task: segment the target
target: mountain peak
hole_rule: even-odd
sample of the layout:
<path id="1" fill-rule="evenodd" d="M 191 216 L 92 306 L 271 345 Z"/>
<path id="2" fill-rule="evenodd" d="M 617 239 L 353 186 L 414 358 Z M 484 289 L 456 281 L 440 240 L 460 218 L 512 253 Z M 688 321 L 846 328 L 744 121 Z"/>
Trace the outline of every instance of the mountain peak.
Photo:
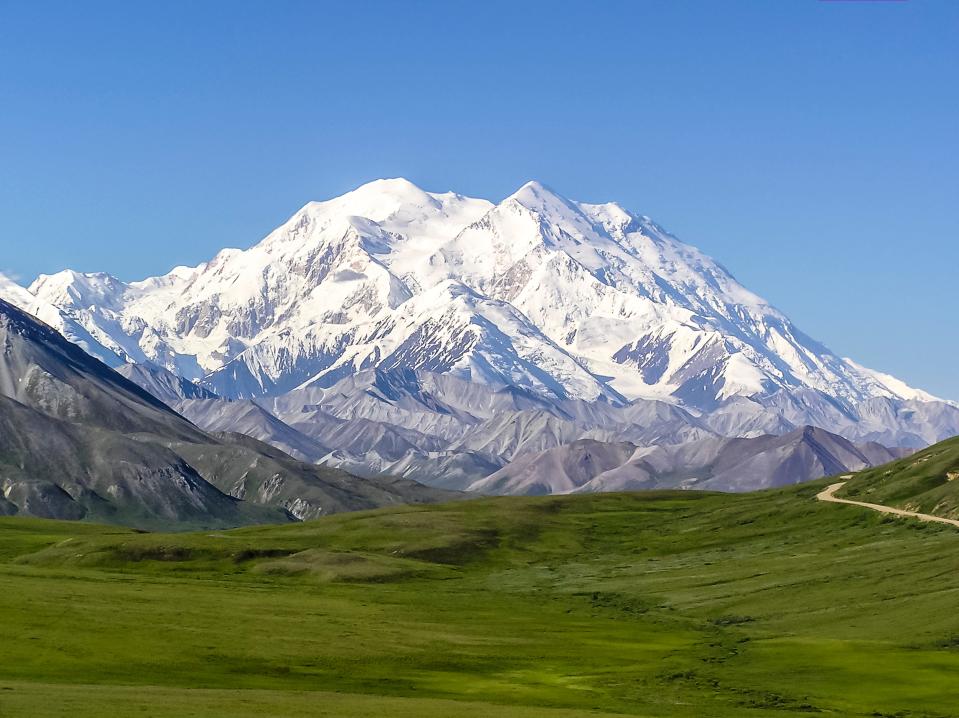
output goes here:
<path id="1" fill-rule="evenodd" d="M 438 204 L 434 196 L 405 178 L 384 178 L 368 182 L 349 192 L 340 199 L 350 198 L 371 201 L 383 200 L 387 198 L 401 205 L 425 206 Z"/>
<path id="2" fill-rule="evenodd" d="M 527 191 L 537 193 L 549 193 L 556 194 L 553 190 L 543 183 L 537 180 L 529 180 L 520 187 L 514 194 L 518 194 Z"/>
<path id="3" fill-rule="evenodd" d="M 329 220 L 343 220 L 351 216 L 361 217 L 382 225 L 384 229 L 404 234 L 426 232 L 423 224 L 439 221 L 443 224 L 449 224 L 458 229 L 479 218 L 493 205 L 487 201 L 466 197 L 451 192 L 439 194 L 426 191 L 405 178 L 387 178 L 368 182 L 343 195 L 323 201 L 310 202 L 289 221 L 293 226 L 319 218 L 322 226 Z M 447 230 L 444 234 L 456 234 Z"/>
<path id="4" fill-rule="evenodd" d="M 26 308 L 34 304 L 36 299 L 26 288 L 15 282 L 0 272 L 0 299 L 6 299 L 9 303 L 22 308 Z"/>
<path id="5" fill-rule="evenodd" d="M 530 209 L 535 209 L 554 204 L 569 205 L 570 201 L 539 181 L 534 180 L 530 180 L 523 185 L 511 195 L 506 200 L 514 200 Z"/>
<path id="6" fill-rule="evenodd" d="M 50 275 L 42 274 L 30 285 L 29 291 L 37 297 L 59 306 L 69 300 L 86 302 L 88 304 L 99 304 L 108 305 L 126 286 L 123 282 L 110 274 L 101 272 L 91 273 L 82 273 L 67 269 Z"/>
<path id="7" fill-rule="evenodd" d="M 506 199 L 500 206 L 513 209 L 520 208 L 553 226 L 567 228 L 572 232 L 583 237 L 589 236 L 591 222 L 578 205 L 545 185 L 537 181 L 529 181 Z"/>

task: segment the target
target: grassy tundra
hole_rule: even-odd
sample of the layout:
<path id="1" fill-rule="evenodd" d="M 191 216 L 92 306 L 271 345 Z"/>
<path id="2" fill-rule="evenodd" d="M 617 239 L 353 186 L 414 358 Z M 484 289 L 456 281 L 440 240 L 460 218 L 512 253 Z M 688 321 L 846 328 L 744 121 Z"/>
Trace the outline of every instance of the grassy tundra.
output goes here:
<path id="1" fill-rule="evenodd" d="M 959 531 L 813 500 L 824 481 L 784 490 L 743 495 L 666 492 L 542 498 L 502 498 L 340 515 L 304 524 L 176 534 L 142 533 L 115 527 L 14 518 L 0 520 L 0 716 L 11 716 L 375 716 L 578 717 L 613 715 L 666 716 L 795 716 L 818 712 L 844 716 L 959 716 Z"/>

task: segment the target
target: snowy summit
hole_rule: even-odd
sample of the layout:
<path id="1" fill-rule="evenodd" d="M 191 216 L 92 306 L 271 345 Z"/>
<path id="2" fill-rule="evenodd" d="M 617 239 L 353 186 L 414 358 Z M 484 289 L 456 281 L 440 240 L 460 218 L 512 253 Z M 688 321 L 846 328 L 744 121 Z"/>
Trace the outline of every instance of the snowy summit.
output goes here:
<path id="1" fill-rule="evenodd" d="M 875 397 L 931 399 L 897 380 L 842 359 L 797 329 L 782 313 L 738 283 L 721 265 L 691 246 L 682 243 L 647 218 L 614 204 L 586 204 L 566 199 L 538 182 L 529 182 L 498 204 L 453 193 L 428 193 L 405 179 L 376 180 L 335 199 L 307 204 L 261 242 L 246 250 L 228 249 L 196 268 L 178 268 L 167 275 L 128 284 L 108 275 L 67 272 L 39 277 L 29 289 L 36 300 L 63 311 L 105 348 L 131 362 L 149 361 L 233 398 L 282 393 L 305 383 L 324 386 L 361 369 L 400 367 L 446 373 L 475 382 L 519 386 L 551 396 L 622 402 L 637 398 L 660 398 L 706 410 L 734 396 L 767 396 L 781 390 L 812 389 L 847 405 Z"/>

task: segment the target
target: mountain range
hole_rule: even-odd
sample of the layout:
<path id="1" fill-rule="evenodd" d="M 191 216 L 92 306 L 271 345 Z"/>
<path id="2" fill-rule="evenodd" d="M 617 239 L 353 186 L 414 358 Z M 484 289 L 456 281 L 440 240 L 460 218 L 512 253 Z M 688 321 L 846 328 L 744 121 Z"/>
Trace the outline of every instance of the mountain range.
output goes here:
<path id="1" fill-rule="evenodd" d="M 814 427 L 804 427 L 784 435 L 749 438 L 706 438 L 679 445 L 666 445 L 642 448 L 627 442 L 609 443 L 585 439 L 539 452 L 525 454 L 497 472 L 471 485 L 469 490 L 483 493 L 534 495 L 552 493 L 578 493 L 677 488 L 734 492 L 774 487 L 885 464 L 910 452 L 903 450 L 893 450 L 877 444 L 856 445 L 838 436 Z"/>
<path id="2" fill-rule="evenodd" d="M 238 434 L 204 432 L 161 401 L 67 340 L 58 331 L 0 299 L 0 491 L 0 514 L 21 514 L 53 518 L 87 519 L 147 527 L 174 525 L 212 527 L 313 518 L 338 511 L 451 498 L 450 494 L 397 478 L 360 479 L 339 470 L 301 462 L 268 445 Z"/>
<path id="3" fill-rule="evenodd" d="M 8 281 L 0 283 L 0 296 L 33 314 L 206 430 L 246 433 L 303 461 L 341 468 L 366 477 L 390 474 L 449 488 L 478 487 L 516 460 L 585 441 L 643 449 L 692 445 L 727 446 L 726 440 L 799 435 L 816 426 L 848 442 L 839 453 L 851 458 L 865 443 L 916 449 L 959 433 L 959 407 L 838 355 L 797 328 L 782 312 L 741 285 L 721 264 L 669 234 L 649 218 L 612 203 L 590 204 L 567 199 L 533 181 L 497 204 L 453 193 L 427 193 L 404 179 L 377 180 L 331 200 L 310 203 L 249 249 L 224 249 L 208 262 L 132 283 L 103 273 L 62 272 L 38 277 L 27 289 Z M 817 460 L 775 474 L 779 483 L 801 480 L 834 464 Z M 751 481 L 712 484 L 743 490 L 766 479 Z"/>

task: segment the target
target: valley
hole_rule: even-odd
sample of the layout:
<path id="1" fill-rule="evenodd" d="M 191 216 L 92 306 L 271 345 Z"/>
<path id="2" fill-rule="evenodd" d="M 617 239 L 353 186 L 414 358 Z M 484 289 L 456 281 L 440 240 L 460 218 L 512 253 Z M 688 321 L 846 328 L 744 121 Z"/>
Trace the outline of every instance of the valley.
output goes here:
<path id="1" fill-rule="evenodd" d="M 138 533 L 122 528 L 21 518 L 0 521 L 0 714 L 42 716 L 167 715 L 242 716 L 516 716 L 568 718 L 609 715 L 668 716 L 796 716 L 817 713 L 844 716 L 956 716 L 959 625 L 955 607 L 959 531 L 951 527 L 888 517 L 867 509 L 816 501 L 827 480 L 796 487 L 741 495 L 670 491 L 529 498 L 512 497 L 344 514 L 306 523 L 198 533 Z"/>

